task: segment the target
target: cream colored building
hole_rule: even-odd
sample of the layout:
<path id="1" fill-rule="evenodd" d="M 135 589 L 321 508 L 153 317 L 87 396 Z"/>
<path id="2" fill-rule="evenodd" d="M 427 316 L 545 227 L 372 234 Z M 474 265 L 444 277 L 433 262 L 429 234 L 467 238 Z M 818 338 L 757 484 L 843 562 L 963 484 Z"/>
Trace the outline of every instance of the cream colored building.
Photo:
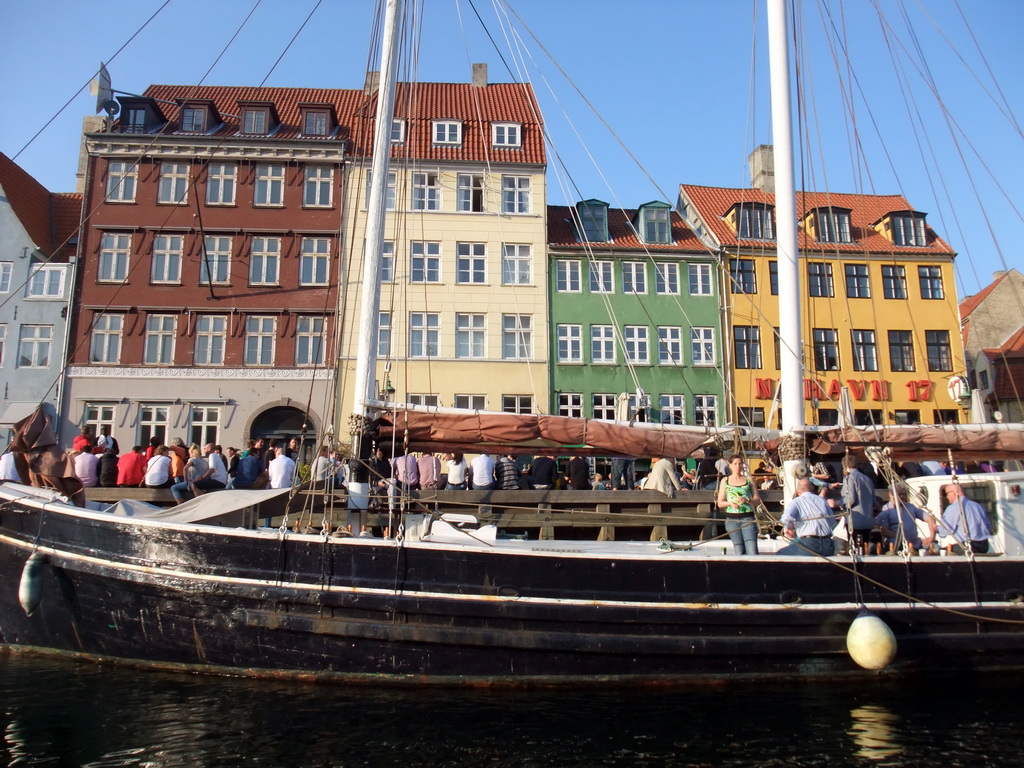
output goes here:
<path id="1" fill-rule="evenodd" d="M 477 72 L 475 84 L 420 84 L 399 87 L 387 197 L 388 209 L 382 258 L 376 385 L 381 396 L 390 383 L 395 401 L 455 407 L 530 413 L 544 410 L 549 402 L 545 216 L 546 209 L 545 160 L 539 112 L 529 85 L 484 83 Z M 358 156 L 368 157 L 369 135 L 347 169 L 340 307 L 343 324 L 339 354 L 339 421 L 344 423 L 352 410 L 354 378 L 370 169 Z"/>

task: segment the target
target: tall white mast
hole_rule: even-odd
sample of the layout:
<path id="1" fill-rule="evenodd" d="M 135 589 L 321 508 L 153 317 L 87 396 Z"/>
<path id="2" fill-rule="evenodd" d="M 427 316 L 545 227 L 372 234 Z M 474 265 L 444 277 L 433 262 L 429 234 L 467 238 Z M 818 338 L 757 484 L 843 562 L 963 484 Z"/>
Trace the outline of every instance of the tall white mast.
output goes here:
<path id="1" fill-rule="evenodd" d="M 357 325 L 358 340 L 354 390 L 353 413 L 358 416 L 368 416 L 368 401 L 376 399 L 375 380 L 377 357 L 377 331 L 380 297 L 379 271 L 384 232 L 387 180 L 388 178 L 397 75 L 397 40 L 401 17 L 401 0 L 386 0 L 372 160 L 372 173 L 367 211 L 363 276 L 359 319 Z M 368 492 L 368 483 L 358 482 L 350 483 L 350 499 L 363 500 Z M 363 435 L 357 432 L 353 437 L 352 452 L 356 459 L 362 457 Z M 365 509 L 365 501 L 358 507 Z"/>
<path id="2" fill-rule="evenodd" d="M 785 0 L 767 0 L 775 183 L 776 229 L 778 264 L 780 324 L 780 376 L 783 442 L 801 440 L 806 427 L 804 410 L 800 296 L 800 281 L 797 234 L 790 78 L 789 39 Z M 781 456 L 783 460 L 785 493 L 788 498 L 795 489 L 794 469 L 802 461 Z"/>

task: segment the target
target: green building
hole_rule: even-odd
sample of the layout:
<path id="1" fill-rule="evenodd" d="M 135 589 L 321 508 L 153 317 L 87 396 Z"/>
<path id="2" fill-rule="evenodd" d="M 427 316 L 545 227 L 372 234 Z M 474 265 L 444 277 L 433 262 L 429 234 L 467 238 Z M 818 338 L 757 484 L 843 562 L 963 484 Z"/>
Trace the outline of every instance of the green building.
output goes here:
<path id="1" fill-rule="evenodd" d="M 631 418 L 660 423 L 718 426 L 725 422 L 719 272 L 715 255 L 707 250 L 668 203 L 654 201 L 629 210 L 612 209 L 600 200 L 586 200 L 574 206 L 548 206 L 548 241 L 551 348 L 551 413 L 600 419 Z"/>

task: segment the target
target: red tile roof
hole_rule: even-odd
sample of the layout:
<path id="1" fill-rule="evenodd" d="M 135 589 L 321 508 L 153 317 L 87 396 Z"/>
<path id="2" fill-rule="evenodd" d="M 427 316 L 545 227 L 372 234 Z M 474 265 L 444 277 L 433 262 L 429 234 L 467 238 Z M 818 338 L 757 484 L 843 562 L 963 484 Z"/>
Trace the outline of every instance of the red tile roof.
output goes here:
<path id="1" fill-rule="evenodd" d="M 820 243 L 802 227 L 798 231 L 798 247 L 804 253 L 890 253 L 901 255 L 953 255 L 954 251 L 929 228 L 930 245 L 923 247 L 895 246 L 871 226 L 890 212 L 913 210 L 902 195 L 873 195 L 838 193 L 796 192 L 797 215 L 802 219 L 808 212 L 817 208 L 830 207 L 851 210 L 852 243 Z M 731 207 L 739 203 L 762 203 L 775 206 L 774 195 L 752 188 L 725 188 L 683 184 L 679 189 L 695 206 L 703 221 L 722 245 L 737 247 L 764 248 L 766 240 L 740 240 L 723 219 Z"/>
<path id="2" fill-rule="evenodd" d="M 1004 357 L 1015 357 L 1024 358 L 1024 324 L 1016 330 L 997 348 L 988 348 L 983 350 L 984 354 L 991 360 L 995 360 Z"/>
<path id="3" fill-rule="evenodd" d="M 706 252 L 705 246 L 674 210 L 670 212 L 672 242 L 667 244 L 642 243 L 634 228 L 638 209 L 608 209 L 609 242 L 592 242 L 584 244 L 579 241 L 577 226 L 574 220 L 574 208 L 569 206 L 548 206 L 548 246 L 558 248 L 589 249 L 595 251 L 625 251 L 629 250 L 659 252 L 684 250 Z"/>
<path id="4" fill-rule="evenodd" d="M 406 143 L 392 147 L 392 157 L 428 160 L 542 164 L 546 162 L 540 111 L 530 84 L 498 83 L 481 86 L 459 83 L 401 83 L 396 92 L 396 117 L 406 120 Z M 239 136 L 240 102 L 268 102 L 274 105 L 282 123 L 272 138 L 316 142 L 348 140 L 348 151 L 357 156 L 368 156 L 372 148 L 372 130 L 376 106 L 376 92 L 368 97 L 362 89 L 333 89 L 168 85 L 150 85 L 143 96 L 162 100 L 159 106 L 169 121 L 168 131 L 173 133 L 177 125 L 179 107 L 162 101 L 211 101 L 224 120 L 223 125 L 204 136 L 223 138 Z M 327 138 L 301 136 L 301 104 L 328 104 L 335 109 L 339 123 L 338 131 Z M 434 119 L 453 119 L 463 122 L 463 142 L 461 147 L 433 146 L 431 124 Z M 490 122 L 522 123 L 521 149 L 491 149 Z"/>
<path id="5" fill-rule="evenodd" d="M 0 183 L 13 211 L 36 247 L 48 255 L 52 255 L 59 250 L 58 258 L 64 258 L 74 253 L 74 248 L 60 248 L 78 227 L 82 196 L 77 194 L 52 194 L 27 172 L 4 154 L 0 152 Z"/>

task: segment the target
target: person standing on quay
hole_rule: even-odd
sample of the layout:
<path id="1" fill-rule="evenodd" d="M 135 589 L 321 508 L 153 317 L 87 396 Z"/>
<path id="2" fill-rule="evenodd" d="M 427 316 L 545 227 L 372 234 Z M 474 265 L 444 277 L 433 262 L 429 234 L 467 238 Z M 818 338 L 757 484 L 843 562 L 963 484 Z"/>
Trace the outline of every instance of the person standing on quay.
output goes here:
<path id="1" fill-rule="evenodd" d="M 761 503 L 757 489 L 744 472 L 744 462 L 742 456 L 734 455 L 727 461 L 731 473 L 720 481 L 717 502 L 718 508 L 725 510 L 725 527 L 734 548 L 734 554 L 758 555 L 757 537 L 758 531 L 754 513 L 755 507 Z"/>

